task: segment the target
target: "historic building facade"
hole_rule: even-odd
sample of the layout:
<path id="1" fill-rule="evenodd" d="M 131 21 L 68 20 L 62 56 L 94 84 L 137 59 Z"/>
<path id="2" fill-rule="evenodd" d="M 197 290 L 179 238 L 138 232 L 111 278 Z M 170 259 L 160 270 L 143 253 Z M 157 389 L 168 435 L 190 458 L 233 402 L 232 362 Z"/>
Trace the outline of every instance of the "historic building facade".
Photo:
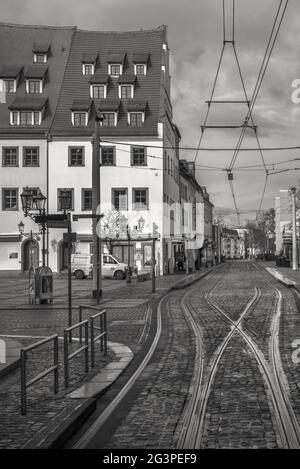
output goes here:
<path id="1" fill-rule="evenodd" d="M 34 194 L 40 189 L 47 198 L 47 211 L 52 214 L 60 212 L 59 196 L 62 189 L 67 189 L 71 195 L 70 210 L 72 214 L 91 214 L 92 190 L 92 140 L 96 114 L 105 117 L 100 128 L 100 150 L 101 212 L 108 214 L 112 211 L 121 212 L 131 233 L 131 262 L 141 270 L 149 268 L 150 242 L 140 242 L 135 238 L 156 237 L 156 264 L 157 274 L 175 270 L 175 245 L 178 241 L 178 234 L 174 230 L 175 219 L 181 224 L 181 212 L 176 215 L 170 207 L 180 201 L 179 149 L 180 133 L 173 121 L 170 92 L 169 55 L 165 26 L 153 30 L 121 33 L 84 31 L 73 28 L 57 28 L 0 24 L 0 141 L 2 162 L 0 180 L 1 191 L 0 250 L 0 269 L 27 271 L 30 264 L 40 265 L 42 244 L 38 226 L 22 213 L 20 195 L 27 186 Z M 63 238 L 64 228 L 48 227 L 45 246 L 47 262 L 52 269 L 59 272 L 67 268 L 66 245 Z M 72 231 L 78 234 L 74 252 L 91 253 L 91 219 L 81 219 L 72 223 Z M 120 238 L 113 243 L 113 253 L 123 260 L 127 259 L 127 241 Z"/>

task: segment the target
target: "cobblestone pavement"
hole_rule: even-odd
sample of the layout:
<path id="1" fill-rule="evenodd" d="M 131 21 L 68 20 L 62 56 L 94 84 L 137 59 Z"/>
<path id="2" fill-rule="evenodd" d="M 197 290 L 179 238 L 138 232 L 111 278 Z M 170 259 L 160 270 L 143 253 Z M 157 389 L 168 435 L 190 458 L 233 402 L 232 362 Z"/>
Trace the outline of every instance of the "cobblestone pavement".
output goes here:
<path id="1" fill-rule="evenodd" d="M 190 288 L 184 302 L 200 327 L 204 363 L 202 384 L 207 383 L 216 357 L 232 326 L 220 312 L 212 309 L 207 301 L 210 296 L 232 321 L 237 321 L 257 291 L 257 299 L 247 311 L 241 323 L 242 328 L 261 352 L 266 364 L 271 367 L 270 346 L 271 328 L 277 305 L 278 297 L 275 288 L 281 292 L 282 296 L 279 336 L 280 351 L 286 387 L 294 411 L 299 422 L 300 412 L 300 366 L 292 362 L 292 341 L 300 338 L 300 317 L 292 292 L 275 281 L 264 269 L 249 262 L 239 262 L 223 266 Z M 184 292 L 172 292 L 164 303 L 162 312 L 165 329 L 169 332 L 161 339 L 164 343 L 144 371 L 139 381 L 137 397 L 129 408 L 120 410 L 121 419 L 118 426 L 105 438 L 98 440 L 97 447 L 110 448 L 176 448 L 179 436 L 183 429 L 184 416 L 194 390 L 191 386 L 193 375 L 199 364 L 195 360 L 196 353 L 195 336 L 189 319 L 180 305 Z M 234 332 L 221 356 L 209 390 L 202 429 L 201 448 L 279 448 L 283 446 L 266 378 L 252 350 L 238 331 Z M 200 415 L 201 400 L 195 412 Z"/>
<path id="2" fill-rule="evenodd" d="M 106 359 L 97 351 L 95 370 L 87 375 L 84 373 L 83 356 L 79 356 L 71 362 L 70 373 L 70 388 L 66 391 L 63 384 L 63 371 L 60 374 L 60 390 L 58 395 L 53 394 L 53 378 L 49 376 L 28 390 L 28 413 L 26 417 L 20 415 L 20 371 L 17 370 L 0 380 L 0 448 L 19 448 L 26 444 L 55 420 L 64 421 L 81 406 L 81 402 L 69 399 L 67 394 L 92 378 L 105 364 L 114 358 L 111 351 Z M 27 279 L 12 272 L 7 279 L 2 273 L 0 277 L 0 338 L 13 337 L 21 347 L 37 342 L 39 338 L 57 333 L 61 338 L 64 328 L 68 327 L 68 313 L 65 306 L 66 279 L 56 277 L 56 302 L 62 306 L 43 305 L 30 308 L 27 302 Z M 134 353 L 138 353 L 146 339 L 151 318 L 150 301 L 175 283 L 186 277 L 174 275 L 157 279 L 157 294 L 151 295 L 151 281 L 140 283 L 133 282 L 129 285 L 122 281 L 108 280 L 103 282 L 105 300 L 101 303 L 107 310 L 108 341 L 116 342 L 129 346 Z M 37 353 L 32 352 L 28 360 L 28 380 L 50 366 L 53 353 L 47 345 Z M 87 284 L 85 280 L 76 282 L 76 303 L 93 303 L 87 291 Z M 62 340 L 59 340 L 59 352 L 60 369 L 63 370 Z M 78 311 L 73 309 L 73 323 L 78 322 Z M 88 318 L 94 311 L 89 310 L 84 313 L 84 319 Z M 79 347 L 76 343 L 71 347 Z"/>
<path id="3" fill-rule="evenodd" d="M 160 346 L 151 362 L 139 379 L 140 392 L 134 404 L 120 427 L 115 431 L 110 440 L 104 443 L 106 448 L 175 448 L 174 432 L 186 401 L 193 372 L 193 358 L 195 354 L 194 338 L 189 323 L 184 318 L 179 304 L 184 292 L 174 292 L 170 300 L 165 300 L 163 304 L 163 326 L 165 330 L 163 337 L 163 345 Z"/>

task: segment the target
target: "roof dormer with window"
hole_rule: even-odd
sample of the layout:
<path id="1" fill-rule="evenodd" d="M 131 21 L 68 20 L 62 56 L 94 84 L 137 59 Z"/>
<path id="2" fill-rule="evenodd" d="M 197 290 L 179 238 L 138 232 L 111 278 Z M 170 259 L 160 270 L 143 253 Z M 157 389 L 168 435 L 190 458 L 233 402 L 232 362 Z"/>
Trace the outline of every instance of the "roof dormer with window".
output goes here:
<path id="1" fill-rule="evenodd" d="M 89 80 L 90 86 L 90 97 L 93 99 L 106 99 L 107 95 L 107 90 L 108 86 L 109 76 L 107 75 L 97 73 Z"/>
<path id="2" fill-rule="evenodd" d="M 149 53 L 134 53 L 133 55 L 134 71 L 134 75 L 140 76 L 144 76 L 147 74 L 147 70 L 149 59 Z"/>
<path id="3" fill-rule="evenodd" d="M 129 126 L 134 127 L 140 127 L 144 125 L 145 121 L 145 116 L 147 105 L 147 101 L 132 100 L 127 104 L 128 124 Z"/>
<path id="4" fill-rule="evenodd" d="M 43 89 L 46 75 L 47 71 L 47 67 L 46 66 L 38 65 L 34 65 L 36 66 L 28 67 L 24 75 L 26 80 L 26 93 L 33 94 L 39 94 L 43 92 Z"/>
<path id="5" fill-rule="evenodd" d="M 114 127 L 117 125 L 118 121 L 118 114 L 120 105 L 120 101 L 118 100 L 106 100 L 104 101 L 99 103 L 99 106 L 98 111 L 104 118 L 104 119 L 101 124 L 102 126 L 107 127 Z"/>
<path id="6" fill-rule="evenodd" d="M 125 54 L 126 53 L 112 53 L 110 54 L 109 54 L 107 59 L 108 65 L 108 73 L 112 78 L 116 78 L 120 77 L 123 73 Z"/>
<path id="7" fill-rule="evenodd" d="M 84 127 L 88 125 L 90 113 L 91 106 L 92 102 L 89 100 L 75 100 L 72 105 L 71 108 L 72 115 L 71 116 L 72 125 L 76 127 Z"/>
<path id="8" fill-rule="evenodd" d="M 19 78 L 22 70 L 22 66 L 5 66 L 1 69 L 0 74 L 0 92 L 7 93 L 16 93 L 19 80 Z"/>
<path id="9" fill-rule="evenodd" d="M 82 74 L 84 75 L 91 76 L 95 74 L 96 63 L 98 56 L 98 54 L 96 53 L 84 53 L 82 56 Z"/>
<path id="10" fill-rule="evenodd" d="M 26 97 L 22 98 L 16 98 L 14 102 L 9 106 L 10 114 L 10 124 L 14 126 L 39 126 L 41 125 L 47 102 L 47 98 L 33 98 Z"/>
<path id="11" fill-rule="evenodd" d="M 122 99 L 133 99 L 134 95 L 134 84 L 136 79 L 135 75 L 127 73 L 122 76 L 119 77 L 118 82 L 118 88 L 119 98 Z"/>
<path id="12" fill-rule="evenodd" d="M 48 44 L 44 44 L 34 43 L 33 48 L 33 62 L 37 64 L 43 64 L 47 63 L 50 49 L 50 45 Z"/>

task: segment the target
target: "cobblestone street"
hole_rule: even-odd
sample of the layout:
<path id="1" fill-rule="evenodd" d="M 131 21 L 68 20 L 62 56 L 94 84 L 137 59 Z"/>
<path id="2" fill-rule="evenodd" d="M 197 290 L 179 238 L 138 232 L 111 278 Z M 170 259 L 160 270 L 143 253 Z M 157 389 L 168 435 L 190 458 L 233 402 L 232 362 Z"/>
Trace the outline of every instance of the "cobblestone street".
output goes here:
<path id="1" fill-rule="evenodd" d="M 292 359 L 292 343 L 300 337 L 300 317 L 296 302 L 298 292 L 287 288 L 272 277 L 261 264 L 240 261 L 224 264 L 198 274 L 171 276 L 157 279 L 157 294 L 150 295 L 150 282 L 126 284 L 118 281 L 107 283 L 103 301 L 108 317 L 109 343 L 121 344 L 133 353 L 133 360 L 120 377 L 98 400 L 93 413 L 63 445 L 68 448 L 77 447 L 110 449 L 249 448 L 276 448 L 297 447 L 300 421 L 300 368 Z M 29 390 L 28 416 L 20 416 L 20 392 L 19 369 L 0 379 L 1 406 L 0 447 L 6 448 L 46 446 L 47 436 L 54 421 L 66 424 L 71 415 L 81 410 L 87 399 L 70 399 L 70 393 L 98 376 L 102 369 L 118 368 L 113 348 L 109 348 L 109 355 L 105 357 L 98 351 L 96 368 L 86 376 L 84 370 L 83 356 L 72 362 L 70 388 L 64 391 L 63 374 L 60 375 L 60 393 L 54 398 L 52 391 L 53 382 L 50 377 Z M 61 337 L 67 324 L 67 311 L 60 296 L 60 309 L 54 306 L 10 310 L 4 299 L 0 315 L 1 337 L 10 337 L 19 348 L 35 342 L 37 338 L 56 333 Z M 51 351 L 45 346 L 38 356 L 31 356 L 29 379 L 48 366 Z M 86 284 L 79 280 L 77 290 L 78 302 Z M 106 407 L 110 420 L 102 421 L 102 414 Z M 122 396 L 115 407 L 112 406 L 117 395 Z M 63 369 L 63 357 L 60 351 L 59 360 Z M 78 313 L 74 307 L 74 322 Z M 84 317 L 88 318 L 91 313 L 87 312 Z M 23 306 L 26 300 L 23 294 Z"/>
<path id="2" fill-rule="evenodd" d="M 170 293 L 162 304 L 162 320 L 165 331 L 161 337 L 158 348 L 148 365 L 141 374 L 133 390 L 135 397 L 131 405 L 125 403 L 119 407 L 118 412 L 122 416 L 116 428 L 110 427 L 105 436 L 98 433 L 87 443 L 89 448 L 215 448 L 284 448 L 290 444 L 286 436 L 289 418 L 295 418 L 298 430 L 300 422 L 299 401 L 300 395 L 300 366 L 292 362 L 292 341 L 300 336 L 300 320 L 293 293 L 275 280 L 259 265 L 249 262 L 238 262 L 222 266 L 185 291 Z M 273 376 L 278 366 L 292 416 L 281 423 L 278 415 L 283 411 L 275 397 L 278 392 Z M 280 308 L 279 341 L 273 334 L 273 322 L 276 317 L 280 294 L 282 298 Z M 280 351 L 281 360 L 273 364 L 272 339 Z M 198 382 L 195 378 L 202 364 L 203 370 Z M 201 346 L 200 355 L 197 351 L 197 341 L 200 337 Z M 194 334 L 198 330 L 198 339 Z"/>

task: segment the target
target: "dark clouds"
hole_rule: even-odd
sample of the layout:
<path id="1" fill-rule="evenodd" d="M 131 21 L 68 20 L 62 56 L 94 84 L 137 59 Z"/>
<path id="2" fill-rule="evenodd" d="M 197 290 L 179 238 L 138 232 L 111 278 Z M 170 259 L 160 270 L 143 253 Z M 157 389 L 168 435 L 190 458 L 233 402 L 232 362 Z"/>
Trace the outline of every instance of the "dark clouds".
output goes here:
<path id="1" fill-rule="evenodd" d="M 174 107 L 174 119 L 180 128 L 183 139 L 182 145 L 197 146 L 203 121 L 207 107 L 204 101 L 209 99 L 222 45 L 222 0 L 100 0 L 24 0 L 1 0 L 1 21 L 19 23 L 61 25 L 77 25 L 81 28 L 105 30 L 134 30 L 142 28 L 153 28 L 163 24 L 168 25 L 168 38 L 171 53 L 172 96 Z M 291 103 L 292 80 L 300 77 L 300 1 L 290 0 L 286 15 L 254 111 L 254 115 L 264 146 L 294 145 L 298 143 L 300 105 Z M 245 80 L 248 96 L 252 94 L 279 0 L 236 0 L 236 45 Z M 249 173 L 237 173 L 234 181 L 239 209 L 258 208 L 264 181 L 263 173 Z M 215 204 L 224 207 L 233 207 L 226 172 L 207 172 L 198 170 L 200 182 L 208 188 Z M 239 96 L 241 91 L 236 66 L 229 52 L 221 69 L 217 95 L 228 99 Z M 265 206 L 273 206 L 273 196 L 278 195 L 278 190 L 298 182 L 298 172 L 292 172 L 271 177 L 266 194 Z M 235 146 L 239 132 L 210 131 L 205 136 L 205 146 Z M 242 122 L 247 111 L 227 108 L 212 109 L 211 122 Z M 197 162 L 227 168 L 233 153 L 210 153 L 200 152 Z M 259 152 L 249 153 L 240 153 L 237 164 L 260 163 Z M 276 153 L 268 152 L 265 156 L 267 163 L 300 155 L 296 152 Z M 249 134 L 244 144 L 252 147 L 256 141 Z M 183 156 L 193 158 L 196 154 L 183 152 Z"/>

